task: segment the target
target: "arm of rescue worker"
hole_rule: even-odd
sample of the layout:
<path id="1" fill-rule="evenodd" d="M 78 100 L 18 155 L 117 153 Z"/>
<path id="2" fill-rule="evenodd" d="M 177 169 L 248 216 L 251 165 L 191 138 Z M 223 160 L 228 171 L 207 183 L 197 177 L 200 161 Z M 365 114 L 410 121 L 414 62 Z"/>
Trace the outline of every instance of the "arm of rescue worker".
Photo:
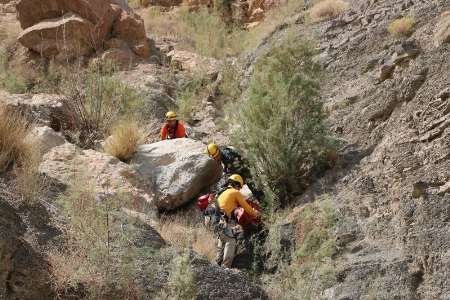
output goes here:
<path id="1" fill-rule="evenodd" d="M 253 217 L 256 218 L 258 214 L 257 213 L 248 203 L 244 198 L 242 194 L 238 191 L 236 193 L 236 198 L 240 206 L 249 214 Z"/>
<path id="2" fill-rule="evenodd" d="M 168 130 L 166 125 L 164 125 L 161 129 L 161 134 L 160 132 L 161 140 L 163 140 L 167 139 Z"/>
<path id="3" fill-rule="evenodd" d="M 179 123 L 178 133 L 178 137 L 183 138 L 183 137 L 187 137 L 186 135 L 186 131 L 184 125 L 185 124 Z"/>

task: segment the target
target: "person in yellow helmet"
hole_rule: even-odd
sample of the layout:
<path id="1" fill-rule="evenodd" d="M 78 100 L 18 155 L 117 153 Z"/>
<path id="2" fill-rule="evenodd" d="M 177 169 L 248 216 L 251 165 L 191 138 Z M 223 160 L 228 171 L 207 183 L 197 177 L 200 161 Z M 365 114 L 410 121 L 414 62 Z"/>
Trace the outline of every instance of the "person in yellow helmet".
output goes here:
<path id="1" fill-rule="evenodd" d="M 260 200 L 265 196 L 262 192 L 258 190 L 257 185 L 253 178 L 252 173 L 248 167 L 248 163 L 242 157 L 237 150 L 231 147 L 221 146 L 220 147 L 214 143 L 210 143 L 207 147 L 206 151 L 209 156 L 223 166 L 224 176 L 219 183 L 219 190 L 228 183 L 226 182 L 226 178 L 232 174 L 239 174 L 245 178 L 245 183 L 256 198 Z"/>
<path id="2" fill-rule="evenodd" d="M 177 115 L 175 111 L 170 111 L 166 113 L 166 122 L 161 129 L 160 137 L 161 135 L 161 140 L 171 139 L 182 138 L 187 137 L 185 128 L 183 123 L 177 119 Z"/>
<path id="3" fill-rule="evenodd" d="M 233 213 L 236 208 L 241 207 L 249 214 L 255 218 L 259 217 L 259 213 L 252 208 L 244 198 L 240 191 L 244 184 L 243 178 L 237 174 L 232 174 L 228 180 L 228 187 L 225 191 L 221 193 L 217 201 L 217 204 L 224 217 L 221 220 L 218 225 L 219 229 L 214 230 L 218 233 L 217 244 L 216 263 L 230 269 L 236 254 L 237 238 L 237 234 L 242 231 L 242 228 L 237 224 Z"/>

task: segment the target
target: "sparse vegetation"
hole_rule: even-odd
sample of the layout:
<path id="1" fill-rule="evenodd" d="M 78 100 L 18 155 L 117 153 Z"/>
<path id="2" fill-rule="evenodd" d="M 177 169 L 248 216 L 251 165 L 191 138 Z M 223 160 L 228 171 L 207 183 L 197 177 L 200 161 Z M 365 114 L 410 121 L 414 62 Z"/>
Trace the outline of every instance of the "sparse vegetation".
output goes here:
<path id="1" fill-rule="evenodd" d="M 312 21 L 317 22 L 330 19 L 337 17 L 345 12 L 349 7 L 348 3 L 342 0 L 324 0 L 315 4 L 310 10 L 310 14 Z"/>
<path id="2" fill-rule="evenodd" d="M 414 30 L 415 20 L 414 18 L 410 16 L 406 16 L 398 19 L 389 24 L 388 30 L 390 34 L 396 38 L 406 37 L 410 36 L 413 32 Z"/>
<path id="3" fill-rule="evenodd" d="M 286 253 L 286 249 L 283 250 L 280 245 L 281 234 L 276 234 L 280 230 L 279 225 L 272 226 L 270 235 L 266 243 L 266 250 L 271 254 L 268 267 L 271 269 L 276 268 L 276 274 L 267 275 L 263 276 L 265 287 L 269 294 L 276 298 L 277 295 L 284 295 L 282 299 L 319 299 L 321 291 L 333 285 L 335 281 L 335 271 L 331 258 L 336 251 L 334 234 L 334 230 L 337 220 L 331 202 L 327 196 L 322 196 L 317 202 L 305 205 L 298 215 L 292 221 L 295 226 L 295 235 L 293 239 L 295 246 Z"/>
<path id="4" fill-rule="evenodd" d="M 327 131 L 323 122 L 322 102 L 318 99 L 321 74 L 321 66 L 312 60 L 315 53 L 310 42 L 289 36 L 278 45 L 273 46 L 271 51 L 256 64 L 255 71 L 248 90 L 248 99 L 244 102 L 239 104 L 239 109 L 231 109 L 228 113 L 228 117 L 236 127 L 230 129 L 234 144 L 246 154 L 254 173 L 259 180 L 260 186 L 266 191 L 265 208 L 270 210 L 286 204 L 295 195 L 302 192 L 306 182 L 312 178 L 314 173 L 321 165 L 327 152 L 334 146 L 331 139 L 327 137 Z"/>
<path id="5" fill-rule="evenodd" d="M 145 134 L 141 126 L 138 121 L 131 118 L 125 118 L 114 125 L 111 131 L 111 136 L 105 141 L 104 150 L 107 153 L 118 158 L 119 160 L 127 162 L 132 156 L 135 152 L 137 148 L 144 140 Z"/>
<path id="6" fill-rule="evenodd" d="M 129 199 L 123 194 L 111 194 L 99 191 L 85 175 L 74 177 L 66 192 L 57 199 L 69 221 L 64 237 L 64 241 L 60 250 L 51 253 L 50 260 L 55 287 L 62 297 L 70 293 L 87 293 L 87 299 L 138 299 L 141 292 L 134 282 L 139 272 L 150 272 L 155 271 L 143 268 L 141 260 L 154 261 L 157 250 L 151 247 L 137 247 L 134 238 L 135 231 L 134 220 L 123 213 L 120 209 Z M 150 269 L 152 264 L 146 264 Z"/>

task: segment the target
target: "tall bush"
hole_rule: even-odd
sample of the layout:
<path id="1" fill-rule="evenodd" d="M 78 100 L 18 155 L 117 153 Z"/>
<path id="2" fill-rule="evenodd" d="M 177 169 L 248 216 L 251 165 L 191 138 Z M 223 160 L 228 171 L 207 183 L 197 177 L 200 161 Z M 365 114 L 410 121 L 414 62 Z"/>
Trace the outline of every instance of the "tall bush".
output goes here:
<path id="1" fill-rule="evenodd" d="M 327 135 L 321 103 L 319 96 L 321 73 L 321 66 L 312 59 L 316 53 L 311 43 L 290 35 L 278 45 L 274 45 L 269 53 L 260 59 L 256 65 L 253 77 L 249 85 L 248 98 L 242 103 L 238 109 L 233 110 L 230 117 L 234 120 L 235 127 L 231 128 L 231 133 L 234 144 L 245 153 L 261 186 L 268 196 L 265 203 L 266 207 L 271 208 L 286 204 L 288 200 L 303 190 L 313 171 L 317 169 L 327 151 L 332 145 Z"/>

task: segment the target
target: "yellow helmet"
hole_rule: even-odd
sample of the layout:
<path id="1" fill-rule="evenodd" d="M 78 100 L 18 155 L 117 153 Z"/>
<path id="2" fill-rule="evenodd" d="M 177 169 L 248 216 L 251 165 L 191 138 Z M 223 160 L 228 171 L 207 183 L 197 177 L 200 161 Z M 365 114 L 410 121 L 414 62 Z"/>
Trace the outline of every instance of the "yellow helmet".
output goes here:
<path id="1" fill-rule="evenodd" d="M 237 183 L 239 183 L 242 188 L 244 184 L 244 181 L 242 177 L 238 174 L 234 174 L 229 177 L 229 181 L 239 182 Z"/>
<path id="2" fill-rule="evenodd" d="M 166 119 L 167 121 L 176 120 L 177 118 L 177 113 L 173 111 L 170 111 L 166 113 Z"/>
<path id="3" fill-rule="evenodd" d="M 207 151 L 208 155 L 214 158 L 217 158 L 219 154 L 219 147 L 214 143 L 210 143 L 207 147 Z"/>

